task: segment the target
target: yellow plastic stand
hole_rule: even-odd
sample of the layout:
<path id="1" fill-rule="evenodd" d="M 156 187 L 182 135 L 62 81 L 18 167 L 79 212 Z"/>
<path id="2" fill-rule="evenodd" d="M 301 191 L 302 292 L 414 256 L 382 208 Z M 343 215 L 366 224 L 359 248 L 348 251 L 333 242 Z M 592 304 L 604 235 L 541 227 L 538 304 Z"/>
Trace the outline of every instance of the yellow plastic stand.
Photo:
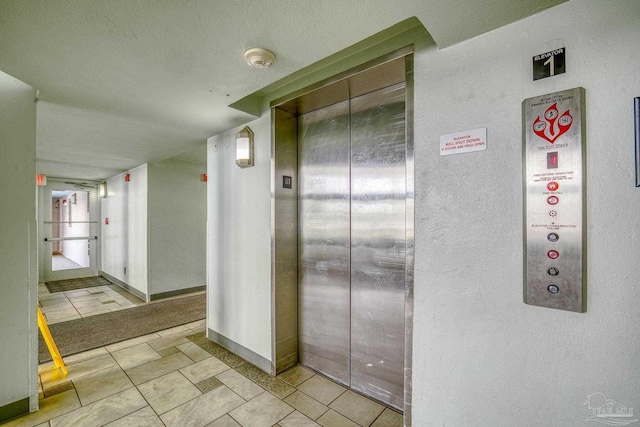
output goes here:
<path id="1" fill-rule="evenodd" d="M 56 367 L 62 370 L 63 375 L 67 375 L 68 372 L 63 360 L 57 347 L 52 337 L 43 314 L 39 306 L 37 311 L 38 315 L 38 325 L 50 353 L 54 362 Z"/>

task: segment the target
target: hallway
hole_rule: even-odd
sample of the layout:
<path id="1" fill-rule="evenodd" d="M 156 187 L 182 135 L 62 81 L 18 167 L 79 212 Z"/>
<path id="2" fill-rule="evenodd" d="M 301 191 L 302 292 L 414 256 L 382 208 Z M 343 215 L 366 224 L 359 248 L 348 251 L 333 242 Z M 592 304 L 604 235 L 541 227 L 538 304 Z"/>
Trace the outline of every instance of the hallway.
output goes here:
<path id="1" fill-rule="evenodd" d="M 202 320 L 64 358 L 69 372 L 66 377 L 60 377 L 51 361 L 39 366 L 40 411 L 6 423 L 5 427 L 24 426 L 49 427 L 65 426 L 234 426 L 359 426 L 390 427 L 402 425 L 402 415 L 330 381 L 300 366 L 295 367 L 274 378 L 207 339 L 204 334 L 206 323 Z"/>
<path id="2" fill-rule="evenodd" d="M 134 307 L 145 304 L 143 300 L 115 285 L 109 285 L 51 293 L 44 284 L 40 283 L 38 287 L 38 298 L 41 309 L 49 325 L 62 322 Z"/>

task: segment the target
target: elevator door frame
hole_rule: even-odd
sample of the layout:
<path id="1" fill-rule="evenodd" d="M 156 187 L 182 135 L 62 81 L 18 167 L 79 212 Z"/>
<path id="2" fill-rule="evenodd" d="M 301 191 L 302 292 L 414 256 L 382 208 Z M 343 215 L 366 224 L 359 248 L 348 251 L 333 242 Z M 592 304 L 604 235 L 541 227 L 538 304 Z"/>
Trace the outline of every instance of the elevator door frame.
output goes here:
<path id="1" fill-rule="evenodd" d="M 298 361 L 297 306 L 297 265 L 298 219 L 297 204 L 298 200 L 297 171 L 297 117 L 306 112 L 404 81 L 406 87 L 405 120 L 406 150 L 406 250 L 405 301 L 404 398 L 403 404 L 405 425 L 411 425 L 411 377 L 413 318 L 414 236 L 414 176 L 413 135 L 413 48 L 410 46 L 373 61 L 280 99 L 271 103 L 272 133 L 272 294 L 272 372 L 276 374 L 296 365 Z M 283 188 L 284 177 L 291 177 L 291 188 Z"/>

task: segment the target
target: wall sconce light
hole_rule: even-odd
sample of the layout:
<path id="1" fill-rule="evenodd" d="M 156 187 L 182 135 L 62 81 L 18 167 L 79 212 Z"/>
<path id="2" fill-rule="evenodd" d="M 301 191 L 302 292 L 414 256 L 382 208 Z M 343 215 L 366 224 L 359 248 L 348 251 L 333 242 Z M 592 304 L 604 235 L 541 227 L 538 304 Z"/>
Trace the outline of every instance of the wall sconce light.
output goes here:
<path id="1" fill-rule="evenodd" d="M 105 180 L 98 185 L 99 198 L 107 198 L 108 193 L 107 192 L 107 184 Z"/>
<path id="2" fill-rule="evenodd" d="M 245 168 L 254 166 L 254 134 L 249 127 L 245 127 L 236 134 L 236 165 L 241 168 Z"/>

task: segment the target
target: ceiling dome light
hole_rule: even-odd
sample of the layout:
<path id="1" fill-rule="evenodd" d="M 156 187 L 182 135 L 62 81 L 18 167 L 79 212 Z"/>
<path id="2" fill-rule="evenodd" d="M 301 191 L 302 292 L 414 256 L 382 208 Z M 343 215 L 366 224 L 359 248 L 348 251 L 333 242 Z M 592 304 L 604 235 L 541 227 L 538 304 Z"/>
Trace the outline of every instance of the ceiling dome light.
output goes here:
<path id="1" fill-rule="evenodd" d="M 245 51 L 244 56 L 248 64 L 256 68 L 263 69 L 269 68 L 274 63 L 276 58 L 274 53 L 268 50 L 260 48 L 252 48 Z"/>

